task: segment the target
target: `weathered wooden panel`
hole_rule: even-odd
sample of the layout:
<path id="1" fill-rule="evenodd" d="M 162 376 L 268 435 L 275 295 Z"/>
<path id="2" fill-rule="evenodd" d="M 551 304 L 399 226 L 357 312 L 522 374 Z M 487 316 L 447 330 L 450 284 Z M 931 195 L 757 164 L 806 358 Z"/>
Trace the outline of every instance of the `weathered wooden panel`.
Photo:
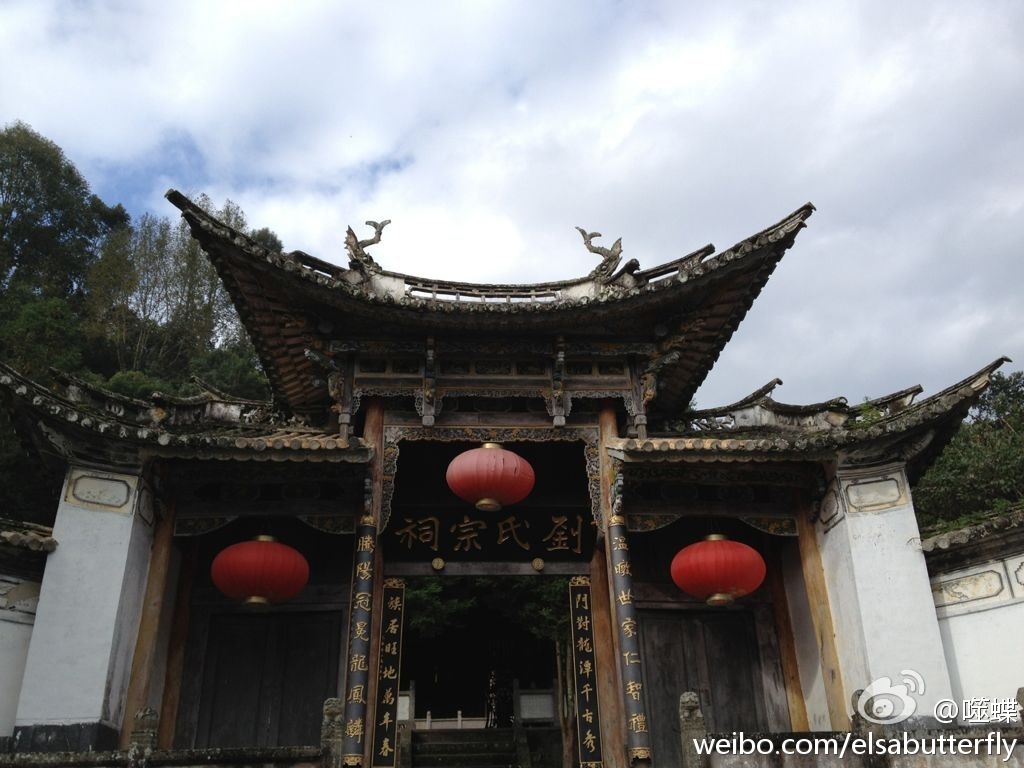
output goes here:
<path id="1" fill-rule="evenodd" d="M 645 674 L 644 687 L 647 698 L 647 710 L 651 723 L 651 747 L 658 764 L 680 765 L 680 742 L 678 718 L 672 705 L 682 690 L 694 690 L 699 687 L 693 683 L 695 679 L 693 644 L 686 635 L 692 625 L 681 624 L 676 617 L 641 612 L 642 657 L 645 661 Z"/>
<path id="2" fill-rule="evenodd" d="M 318 744 L 322 706 L 325 698 L 337 695 L 339 647 L 343 632 L 343 617 L 341 611 L 288 612 L 257 614 L 222 613 L 210 616 L 206 636 L 204 662 L 197 674 L 202 678 L 186 688 L 199 691 L 198 701 L 187 702 L 186 729 L 179 742 L 183 747 L 256 747 L 313 745 Z"/>
<path id="3" fill-rule="evenodd" d="M 762 661 L 778 665 L 777 649 L 765 654 L 766 632 L 758 632 L 756 613 L 741 610 L 715 611 L 694 610 L 680 611 L 640 611 L 647 710 L 651 723 L 652 747 L 656 764 L 679 764 L 681 759 L 678 715 L 679 695 L 685 691 L 697 691 L 708 730 L 712 732 L 762 731 L 776 724 L 778 701 L 784 702 L 784 691 L 766 691 L 765 685 L 781 686 L 781 673 L 762 675 Z"/>
<path id="4" fill-rule="evenodd" d="M 703 624 L 710 691 L 710 708 L 704 714 L 710 730 L 720 732 L 765 730 L 767 726 L 760 677 L 760 665 L 752 615 L 745 612 L 705 613 L 698 619 Z"/>
<path id="5" fill-rule="evenodd" d="M 221 747 L 266 746 L 266 739 L 260 739 L 260 721 L 265 717 L 260 695 L 264 676 L 264 660 L 267 655 L 271 632 L 269 616 L 222 615 L 213 617 L 210 623 L 203 683 L 198 714 L 198 724 L 195 747 L 217 746 Z"/>
<path id="6" fill-rule="evenodd" d="M 271 701 L 281 707 L 276 746 L 315 745 L 319 740 L 324 699 L 337 695 L 339 647 L 343 632 L 343 618 L 340 612 L 293 614 L 284 620 L 282 628 L 283 643 L 277 657 L 285 662 L 281 666 L 280 696 Z"/>

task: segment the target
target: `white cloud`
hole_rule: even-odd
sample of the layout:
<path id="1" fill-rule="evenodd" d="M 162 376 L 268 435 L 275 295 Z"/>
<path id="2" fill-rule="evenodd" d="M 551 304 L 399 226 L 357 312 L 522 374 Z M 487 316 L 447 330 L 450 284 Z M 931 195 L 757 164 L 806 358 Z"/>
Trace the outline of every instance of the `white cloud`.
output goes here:
<path id="1" fill-rule="evenodd" d="M 812 199 L 820 208 L 769 284 L 698 397 L 703 406 L 735 399 L 778 374 L 787 383 L 778 396 L 794 401 L 880 394 L 918 381 L 935 390 L 1001 354 L 1024 355 L 1018 292 L 1024 276 L 1018 253 L 1024 237 L 1024 99 L 1024 9 L 1013 3 L 767 3 L 725 7 L 675 3 L 246 3 L 66 3 L 13 0 L 0 6 L 0 115 L 25 121 L 62 146 L 106 199 L 171 215 L 161 193 L 170 185 L 240 203 L 254 226 L 270 226 L 291 247 L 341 262 L 344 228 L 371 219 L 394 219 L 374 253 L 385 267 L 427 276 L 486 281 L 558 280 L 586 273 L 594 264 L 572 228 L 578 224 L 624 240 L 626 255 L 652 266 L 712 241 L 724 248 Z"/>

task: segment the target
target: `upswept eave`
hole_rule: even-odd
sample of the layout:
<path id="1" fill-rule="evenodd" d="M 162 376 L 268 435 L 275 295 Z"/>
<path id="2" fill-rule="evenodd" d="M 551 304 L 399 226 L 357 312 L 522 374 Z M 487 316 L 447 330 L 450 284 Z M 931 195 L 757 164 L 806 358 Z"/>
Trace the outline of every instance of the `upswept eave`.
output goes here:
<path id="1" fill-rule="evenodd" d="M 358 438 L 347 442 L 335 434 L 282 419 L 251 401 L 235 400 L 220 401 L 208 393 L 198 398 L 179 398 L 156 394 L 150 403 L 105 391 L 66 374 L 57 377 L 65 386 L 65 394 L 55 393 L 0 362 L 0 394 L 15 415 L 15 425 L 23 439 L 30 440 L 44 456 L 53 459 L 116 467 L 139 467 L 147 457 L 183 457 L 203 459 L 337 461 L 366 463 L 373 453 Z"/>
<path id="2" fill-rule="evenodd" d="M 907 460 L 913 480 L 922 473 L 950 439 L 973 404 L 989 384 L 993 373 L 1010 359 L 1003 356 L 972 375 L 917 403 L 908 402 L 921 388 L 914 387 L 866 402 L 863 406 L 849 406 L 842 397 L 812 406 L 794 406 L 775 402 L 769 395 L 775 381 L 729 407 L 692 412 L 687 419 L 663 424 L 661 430 L 647 440 L 617 439 L 608 444 L 612 455 L 625 462 L 670 461 L 806 461 L 835 460 L 852 463 L 871 463 L 892 460 Z"/>
<path id="3" fill-rule="evenodd" d="M 813 209 L 809 203 L 774 225 L 715 255 L 712 245 L 656 267 L 642 270 L 634 259 L 615 272 L 621 250 L 587 247 L 614 263 L 605 273 L 600 266 L 589 275 L 575 280 L 517 285 L 478 284 L 422 278 L 381 269 L 365 251 L 374 241 L 356 241 L 350 230 L 348 240 L 349 268 L 334 265 L 300 252 L 274 253 L 211 216 L 173 189 L 166 196 L 181 212 L 195 237 L 214 264 L 253 341 L 277 399 L 293 413 L 313 414 L 328 405 L 326 392 L 312 383 L 320 375 L 304 353 L 329 338 L 344 338 L 385 324 L 411 334 L 450 332 L 590 335 L 595 327 L 615 328 L 620 337 L 650 340 L 657 326 L 663 326 L 657 354 L 645 364 L 650 385 L 644 396 L 655 413 L 677 413 L 699 387 Z"/>
<path id="4" fill-rule="evenodd" d="M 178 191 L 171 189 L 166 194 L 167 199 L 181 210 L 195 237 L 212 257 L 218 255 L 207 246 L 225 246 L 248 257 L 251 264 L 265 263 L 318 287 L 341 292 L 368 303 L 391 307 L 399 306 L 418 311 L 482 314 L 556 312 L 572 307 L 615 302 L 632 297 L 655 293 L 706 275 L 753 252 L 792 237 L 804 224 L 816 208 L 809 202 L 777 223 L 743 240 L 718 255 L 710 244 L 679 258 L 645 270 L 623 268 L 604 281 L 592 275 L 561 281 L 515 284 L 472 283 L 421 277 L 379 269 L 370 272 L 402 282 L 400 293 L 383 288 L 381 283 L 364 279 L 367 272 L 336 265 L 300 251 L 275 253 L 207 213 Z M 568 289 L 599 283 L 610 289 L 590 294 Z"/>

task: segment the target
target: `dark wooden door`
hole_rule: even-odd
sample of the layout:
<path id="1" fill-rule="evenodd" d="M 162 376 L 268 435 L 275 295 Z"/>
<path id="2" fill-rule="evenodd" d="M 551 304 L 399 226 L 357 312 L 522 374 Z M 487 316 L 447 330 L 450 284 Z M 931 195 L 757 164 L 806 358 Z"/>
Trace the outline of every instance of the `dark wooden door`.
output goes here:
<path id="1" fill-rule="evenodd" d="M 643 643 L 644 685 L 655 758 L 658 765 L 679 765 L 681 760 L 678 708 L 680 694 L 685 691 L 698 692 L 708 732 L 765 731 L 776 725 L 766 709 L 766 698 L 777 699 L 780 691 L 765 692 L 761 656 L 754 613 L 745 611 L 694 611 L 641 611 L 641 631 Z"/>
<path id="2" fill-rule="evenodd" d="M 210 615 L 206 633 L 205 652 L 197 664 L 198 679 L 195 686 L 199 694 L 190 718 L 194 723 L 192 747 L 217 747 L 316 745 L 319 741 L 322 706 L 325 698 L 338 695 L 338 659 L 343 627 L 343 614 L 339 611 L 291 611 L 265 614 L 216 613 Z"/>

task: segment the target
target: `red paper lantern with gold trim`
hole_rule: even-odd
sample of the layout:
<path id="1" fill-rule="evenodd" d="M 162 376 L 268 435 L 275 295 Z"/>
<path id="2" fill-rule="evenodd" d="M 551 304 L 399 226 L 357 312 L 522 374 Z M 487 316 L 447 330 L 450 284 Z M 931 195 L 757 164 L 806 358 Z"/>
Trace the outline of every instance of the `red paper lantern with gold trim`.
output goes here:
<path id="1" fill-rule="evenodd" d="M 474 504 L 478 510 L 489 512 L 499 511 L 502 507 L 522 501 L 532 491 L 535 481 L 535 474 L 530 464 L 516 453 L 503 448 L 498 443 L 484 443 L 482 447 L 466 451 L 457 456 L 447 467 L 446 478 L 449 487 L 459 498 Z"/>
<path id="2" fill-rule="evenodd" d="M 238 543 L 225 548 L 214 558 L 211 568 L 211 578 L 216 587 L 228 597 L 252 604 L 266 604 L 286 601 L 298 595 L 309 580 L 309 567 L 307 561 L 297 550 L 268 536 L 258 536 L 254 540 Z"/>
<path id="3" fill-rule="evenodd" d="M 766 574 L 766 566 L 763 558 L 755 549 L 743 543 L 730 540 L 725 535 L 713 534 L 680 550 L 673 559 L 670 568 L 672 580 L 680 589 L 712 606 L 719 606 L 731 603 L 734 599 L 755 591 L 762 583 Z"/>

